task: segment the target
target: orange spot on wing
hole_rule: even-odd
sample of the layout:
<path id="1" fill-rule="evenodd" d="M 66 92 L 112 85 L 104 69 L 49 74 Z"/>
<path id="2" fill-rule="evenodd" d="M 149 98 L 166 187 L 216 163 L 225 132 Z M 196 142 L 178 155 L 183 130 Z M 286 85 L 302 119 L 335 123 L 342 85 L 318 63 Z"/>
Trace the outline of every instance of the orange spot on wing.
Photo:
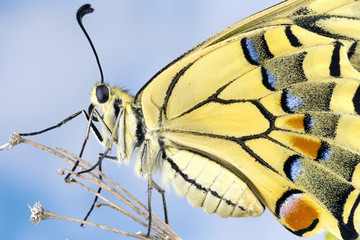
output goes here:
<path id="1" fill-rule="evenodd" d="M 291 136 L 290 142 L 292 145 L 294 147 L 298 149 L 304 153 L 305 154 L 314 159 L 316 158 L 319 150 L 321 146 L 321 142 L 319 140 L 315 140 L 310 138 L 299 136 L 293 136 L 292 138 Z"/>
<path id="2" fill-rule="evenodd" d="M 314 221 L 319 218 L 319 214 L 315 207 L 310 202 L 303 198 L 303 194 L 294 194 L 285 200 L 281 207 L 280 212 L 280 217 L 292 230 L 296 231 L 308 228 Z"/>
<path id="3" fill-rule="evenodd" d="M 303 130 L 304 128 L 304 120 L 305 116 L 303 115 L 298 116 L 292 117 L 286 120 L 285 123 L 287 125 L 291 127 L 292 128 L 299 130 Z"/>

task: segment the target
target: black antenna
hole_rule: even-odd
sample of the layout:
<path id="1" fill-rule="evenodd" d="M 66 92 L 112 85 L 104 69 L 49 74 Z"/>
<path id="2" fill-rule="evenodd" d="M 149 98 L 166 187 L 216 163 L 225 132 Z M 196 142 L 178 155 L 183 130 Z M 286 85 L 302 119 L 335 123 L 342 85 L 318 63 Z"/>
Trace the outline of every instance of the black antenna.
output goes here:
<path id="1" fill-rule="evenodd" d="M 89 13 L 92 13 L 94 10 L 91 6 L 90 4 L 85 4 L 79 8 L 76 14 L 76 16 L 78 23 L 85 35 L 90 44 L 95 56 L 100 72 L 101 76 L 101 83 L 104 83 L 104 78 L 103 73 L 99 59 L 97 53 L 93 44 L 89 36 L 82 23 L 82 20 L 83 16 Z"/>

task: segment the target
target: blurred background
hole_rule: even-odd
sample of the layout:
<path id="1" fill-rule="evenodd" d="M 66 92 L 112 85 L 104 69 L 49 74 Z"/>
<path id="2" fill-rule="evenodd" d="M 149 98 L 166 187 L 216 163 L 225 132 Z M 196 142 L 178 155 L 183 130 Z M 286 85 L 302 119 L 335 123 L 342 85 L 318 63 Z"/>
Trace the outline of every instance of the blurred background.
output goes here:
<path id="1" fill-rule="evenodd" d="M 93 53 L 75 19 L 76 10 L 86 2 L 79 0 L 56 0 L 52 1 L 40 0 L 2 0 L 0 4 L 0 100 L 1 104 L 0 123 L 0 145 L 7 142 L 10 135 L 13 131 L 28 132 L 40 130 L 59 122 L 71 114 L 89 106 L 89 90 L 100 78 Z M 247 1 L 227 0 L 170 1 L 160 0 L 143 1 L 125 0 L 109 0 L 105 1 L 88 1 L 95 9 L 94 13 L 84 18 L 84 23 L 95 45 L 103 67 L 106 82 L 129 90 L 134 95 L 156 72 L 181 54 L 212 35 L 241 19 L 279 2 L 275 0 L 262 1 L 258 0 Z M 0 152 L 0 239 L 34 239 L 38 240 L 53 239 L 59 240 L 72 239 L 125 239 L 127 237 L 91 227 L 81 228 L 78 224 L 56 220 L 46 220 L 35 226 L 28 223 L 30 212 L 26 204 L 32 205 L 39 200 L 46 210 L 64 215 L 83 219 L 93 200 L 93 196 L 75 185 L 64 184 L 63 177 L 56 174 L 57 168 L 70 167 L 65 161 L 22 143 L 9 151 Z M 194 208 L 188 204 L 186 198 L 179 198 L 170 188 L 167 192 L 167 199 L 170 223 L 174 230 L 184 239 L 300 239 L 283 228 L 268 211 L 258 218 L 223 219 L 217 216 L 204 213 L 202 209 Z M 60 128 L 31 139 L 51 147 L 56 145 L 78 154 L 83 141 L 87 123 L 82 116 Z M 133 166 L 120 166 L 109 161 L 104 163 L 104 171 L 119 182 L 145 203 L 147 199 L 147 182 L 134 176 Z M 94 211 L 89 220 L 132 232 L 147 231 L 136 224 L 109 209 L 101 208 Z M 98 154 L 103 149 L 91 135 L 84 159 L 95 162 Z M 158 215 L 162 216 L 160 195 L 153 191 L 153 206 Z M 324 239 L 323 234 L 313 239 Z"/>

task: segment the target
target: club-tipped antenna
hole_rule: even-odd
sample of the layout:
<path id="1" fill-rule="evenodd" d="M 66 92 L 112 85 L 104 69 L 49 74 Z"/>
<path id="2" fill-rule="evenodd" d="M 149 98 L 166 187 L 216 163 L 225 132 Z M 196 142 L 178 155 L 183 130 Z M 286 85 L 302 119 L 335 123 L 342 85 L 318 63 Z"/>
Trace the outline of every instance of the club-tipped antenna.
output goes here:
<path id="1" fill-rule="evenodd" d="M 89 13 L 92 13 L 94 10 L 91 6 L 90 4 L 85 4 L 79 8 L 76 14 L 76 16 L 78 23 L 81 28 L 87 39 L 90 44 L 96 59 L 99 69 L 101 76 L 101 83 L 104 83 L 104 78 L 103 73 L 99 59 L 97 53 L 93 44 L 88 34 L 83 25 L 82 20 L 83 16 Z"/>

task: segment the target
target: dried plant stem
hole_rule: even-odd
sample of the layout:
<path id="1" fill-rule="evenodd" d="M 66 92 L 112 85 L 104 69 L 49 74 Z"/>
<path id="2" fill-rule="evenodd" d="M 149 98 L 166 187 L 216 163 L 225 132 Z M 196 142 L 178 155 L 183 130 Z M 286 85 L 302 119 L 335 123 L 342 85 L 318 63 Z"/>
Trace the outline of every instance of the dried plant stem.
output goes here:
<path id="1" fill-rule="evenodd" d="M 68 169 L 59 169 L 59 174 L 70 173 L 78 178 L 83 180 L 85 183 L 80 182 L 72 177 L 70 181 L 76 184 L 102 199 L 105 203 L 97 203 L 97 206 L 107 206 L 123 214 L 147 229 L 148 223 L 148 208 L 131 194 L 112 179 L 97 169 L 80 175 Z M 41 208 L 42 213 L 48 217 L 39 218 L 39 221 L 33 219 L 32 221 L 38 222 L 42 219 L 54 218 L 81 223 L 118 233 L 128 236 L 140 239 L 172 239 L 176 240 L 181 239 L 171 228 L 154 213 L 152 213 L 152 219 L 153 217 L 151 232 L 157 236 L 147 236 L 143 233 L 135 234 L 99 224 L 78 219 L 59 215 L 52 213 Z M 74 154 L 55 146 L 56 150 L 30 140 L 21 137 L 18 133 L 14 133 L 11 137 L 9 143 L 0 147 L 0 151 L 7 147 L 10 148 L 20 143 L 25 143 L 50 153 L 58 157 L 63 159 L 72 165 L 76 164 L 74 159 L 81 161 L 77 168 L 82 171 L 91 167 L 92 165 Z M 114 197 L 127 206 L 139 216 L 139 217 L 132 214 L 108 198 L 87 186 L 86 183 L 92 184 L 100 187 L 108 192 Z M 107 182 L 102 181 L 99 176 L 106 180 Z M 99 175 L 98 177 L 92 172 L 94 172 Z M 113 185 L 114 187 L 110 186 L 109 184 Z M 33 208 L 32 211 L 34 213 Z"/>
<path id="2" fill-rule="evenodd" d="M 32 212 L 36 212 L 39 216 L 34 216 L 34 213 L 31 218 L 37 218 L 36 220 L 32 219 L 29 221 L 33 221 L 36 225 L 37 223 L 38 225 L 41 220 L 50 219 L 57 219 L 74 222 L 84 224 L 91 226 L 121 234 L 127 236 L 139 239 L 146 240 L 158 240 L 160 239 L 154 236 L 145 237 L 147 236 L 140 234 L 142 233 L 136 234 L 135 234 L 124 231 L 114 228 L 110 227 L 100 224 L 88 221 L 81 220 L 76 218 L 69 217 L 53 213 L 42 208 L 41 204 L 37 202 L 33 208 L 29 207 Z"/>

